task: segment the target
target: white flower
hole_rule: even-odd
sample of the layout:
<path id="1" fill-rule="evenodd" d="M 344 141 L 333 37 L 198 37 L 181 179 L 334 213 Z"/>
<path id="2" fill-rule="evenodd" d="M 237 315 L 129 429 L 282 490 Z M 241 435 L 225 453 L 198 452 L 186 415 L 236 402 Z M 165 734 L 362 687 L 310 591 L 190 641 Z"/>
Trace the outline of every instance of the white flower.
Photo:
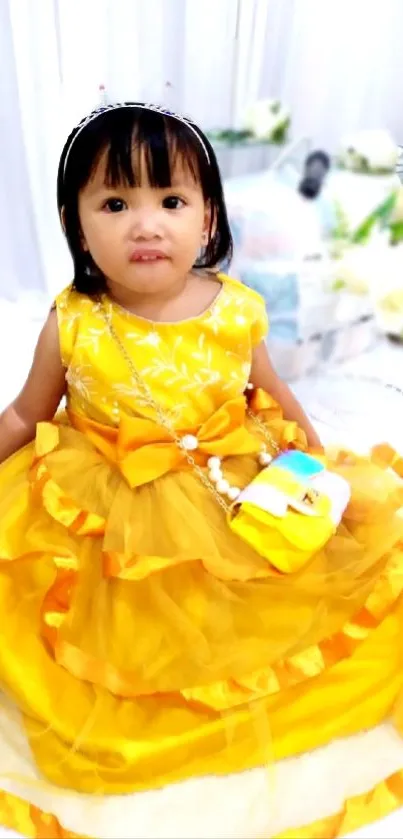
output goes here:
<path id="1" fill-rule="evenodd" d="M 395 291 L 388 294 L 383 298 L 379 302 L 379 308 L 385 312 L 398 313 L 403 316 L 403 288 L 400 289 Z"/>
<path id="2" fill-rule="evenodd" d="M 89 401 L 93 393 L 94 384 L 94 379 L 91 373 L 93 368 L 86 365 L 71 365 L 66 374 L 66 380 L 70 388 L 75 391 L 84 400 Z"/>
<path id="3" fill-rule="evenodd" d="M 398 276 L 398 271 L 402 271 L 403 265 L 400 255 L 399 265 L 395 265 L 395 255 L 400 248 L 391 248 L 388 243 L 388 232 L 380 232 L 373 236 L 372 240 L 364 245 L 352 245 L 346 248 L 341 258 L 332 262 L 331 271 L 335 282 L 353 294 L 367 294 L 376 295 L 384 293 L 385 288 L 389 287 L 389 278 Z"/>
<path id="4" fill-rule="evenodd" d="M 98 354 L 100 349 L 99 344 L 100 340 L 104 334 L 104 328 L 98 328 L 100 329 L 94 328 L 88 328 L 86 332 L 80 333 L 77 338 L 76 345 L 78 349 L 92 348 Z"/>
<path id="5" fill-rule="evenodd" d="M 257 139 L 268 141 L 276 139 L 276 135 L 284 133 L 284 139 L 289 124 L 290 118 L 289 112 L 276 100 L 268 99 L 260 100 L 249 106 L 246 112 L 244 124 L 246 129 L 250 130 Z"/>
<path id="6" fill-rule="evenodd" d="M 59 317 L 64 329 L 69 332 L 73 330 L 77 321 L 81 318 L 81 312 L 68 311 L 67 304 L 61 303 L 59 307 Z"/>
<path id="7" fill-rule="evenodd" d="M 219 330 L 224 327 L 226 322 L 224 312 L 221 312 L 221 307 L 217 304 L 210 312 L 208 316 L 205 321 L 205 325 L 215 333 L 213 334 L 218 334 Z"/>
<path id="8" fill-rule="evenodd" d="M 385 246 L 381 252 L 380 248 L 378 254 L 374 254 L 372 259 L 373 269 L 373 280 L 370 289 L 372 299 L 376 305 L 391 311 L 396 311 L 399 309 L 403 316 L 403 310 L 402 306 L 403 300 L 403 244 L 392 247 Z"/>
<path id="9" fill-rule="evenodd" d="M 129 383 L 129 384 L 114 382 L 112 385 L 112 390 L 118 394 L 123 397 L 132 397 L 137 398 L 139 390 L 137 383 Z"/>
<path id="10" fill-rule="evenodd" d="M 403 187 L 399 187 L 397 191 L 396 198 L 396 202 L 394 208 L 392 212 L 392 216 L 391 220 L 394 222 L 403 222 Z"/>
<path id="11" fill-rule="evenodd" d="M 132 336 L 137 338 L 137 345 L 146 345 L 156 347 L 160 345 L 161 339 L 160 335 L 155 331 L 149 331 L 144 338 L 140 339 L 136 336 Z"/>
<path id="12" fill-rule="evenodd" d="M 366 130 L 347 136 L 342 140 L 339 158 L 342 165 L 349 170 L 360 172 L 383 173 L 394 172 L 397 164 L 399 151 L 397 146 L 389 132 L 385 130 Z"/>

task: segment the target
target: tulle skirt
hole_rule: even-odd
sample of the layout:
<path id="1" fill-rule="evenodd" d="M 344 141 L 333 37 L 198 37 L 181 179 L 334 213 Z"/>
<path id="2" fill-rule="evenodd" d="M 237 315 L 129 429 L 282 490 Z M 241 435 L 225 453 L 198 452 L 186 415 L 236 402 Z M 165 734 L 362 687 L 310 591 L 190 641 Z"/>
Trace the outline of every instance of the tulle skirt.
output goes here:
<path id="1" fill-rule="evenodd" d="M 94 447 L 85 434 L 64 422 L 39 426 L 37 442 L 18 453 L 0 468 L 0 682 L 3 693 L 0 717 L 0 822 L 27 836 L 228 836 L 287 835 L 294 836 L 340 836 L 350 829 L 352 806 L 356 825 L 389 810 L 403 800 L 402 684 L 403 680 L 403 520 L 402 463 L 388 447 L 379 447 L 369 459 L 338 451 L 331 453 L 332 467 L 350 481 L 353 499 L 335 536 L 299 573 L 282 577 L 231 531 L 220 508 L 192 471 L 180 469 L 133 490 L 117 468 Z M 243 486 L 257 473 L 256 459 L 248 455 L 228 458 L 225 472 L 233 484 Z M 325 806 L 316 793 L 328 766 L 337 794 Z M 275 420 L 276 438 L 289 434 L 289 424 Z M 308 775 L 310 794 L 300 792 Z"/>

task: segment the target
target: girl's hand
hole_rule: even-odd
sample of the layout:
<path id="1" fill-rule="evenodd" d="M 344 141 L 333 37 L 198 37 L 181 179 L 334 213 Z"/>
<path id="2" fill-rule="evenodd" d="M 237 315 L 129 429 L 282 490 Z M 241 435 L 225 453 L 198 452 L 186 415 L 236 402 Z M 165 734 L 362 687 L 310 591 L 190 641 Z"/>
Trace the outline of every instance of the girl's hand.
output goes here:
<path id="1" fill-rule="evenodd" d="M 271 363 L 266 345 L 263 341 L 254 351 L 253 356 L 250 380 L 255 387 L 261 388 L 271 395 L 278 403 L 281 406 L 285 419 L 295 421 L 301 429 L 305 432 L 309 448 L 318 449 L 323 448 L 319 437 L 312 424 L 305 413 L 300 404 L 288 386 L 277 375 Z"/>
<path id="2" fill-rule="evenodd" d="M 66 389 L 65 374 L 60 355 L 57 316 L 56 311 L 52 311 L 49 316 L 39 338 L 29 376 L 21 392 L 14 402 L 0 415 L 0 464 L 11 455 L 34 439 L 37 422 L 52 420 Z"/>

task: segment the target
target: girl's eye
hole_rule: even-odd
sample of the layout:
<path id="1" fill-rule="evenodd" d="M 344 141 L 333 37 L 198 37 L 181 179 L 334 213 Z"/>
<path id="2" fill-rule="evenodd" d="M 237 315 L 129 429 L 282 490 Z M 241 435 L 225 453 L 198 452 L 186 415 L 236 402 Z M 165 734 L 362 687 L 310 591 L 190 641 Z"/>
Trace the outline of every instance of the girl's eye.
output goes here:
<path id="1" fill-rule="evenodd" d="M 117 213 L 122 212 L 122 210 L 126 209 L 126 203 L 122 200 L 118 198 L 110 198 L 104 203 L 103 208 L 108 212 L 113 213 Z"/>
<path id="2" fill-rule="evenodd" d="M 177 196 L 167 196 L 163 201 L 163 206 L 165 209 L 172 210 L 180 209 L 181 207 L 185 206 L 185 202 L 181 198 Z"/>

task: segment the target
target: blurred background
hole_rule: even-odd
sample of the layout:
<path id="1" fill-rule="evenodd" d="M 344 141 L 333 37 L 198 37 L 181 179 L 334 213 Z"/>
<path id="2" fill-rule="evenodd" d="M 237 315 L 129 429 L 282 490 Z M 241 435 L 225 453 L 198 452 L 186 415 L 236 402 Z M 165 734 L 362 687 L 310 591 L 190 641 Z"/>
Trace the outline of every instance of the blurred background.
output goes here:
<path id="1" fill-rule="evenodd" d="M 227 270 L 264 295 L 271 320 L 270 348 L 279 373 L 292 382 L 304 400 L 316 401 L 311 413 L 334 410 L 333 388 L 329 384 L 329 369 L 346 384 L 337 389 L 337 411 L 357 397 L 358 385 L 348 384 L 347 373 L 377 380 L 361 388 L 353 419 L 377 406 L 376 416 L 385 427 L 385 414 L 379 410 L 379 395 L 387 403 L 382 384 L 403 385 L 401 341 L 403 334 L 403 207 L 400 176 L 403 135 L 403 0 L 186 0 L 0 0 L 0 64 L 2 75 L 0 150 L 0 213 L 2 256 L 0 279 L 0 346 L 2 361 L 1 405 L 13 395 L 22 378 L 41 323 L 52 298 L 71 278 L 71 266 L 56 213 L 55 186 L 58 157 L 73 124 L 100 102 L 126 99 L 158 102 L 193 117 L 212 138 L 221 164 L 235 244 L 234 262 Z M 402 409 L 401 399 L 389 389 L 388 417 Z"/>

